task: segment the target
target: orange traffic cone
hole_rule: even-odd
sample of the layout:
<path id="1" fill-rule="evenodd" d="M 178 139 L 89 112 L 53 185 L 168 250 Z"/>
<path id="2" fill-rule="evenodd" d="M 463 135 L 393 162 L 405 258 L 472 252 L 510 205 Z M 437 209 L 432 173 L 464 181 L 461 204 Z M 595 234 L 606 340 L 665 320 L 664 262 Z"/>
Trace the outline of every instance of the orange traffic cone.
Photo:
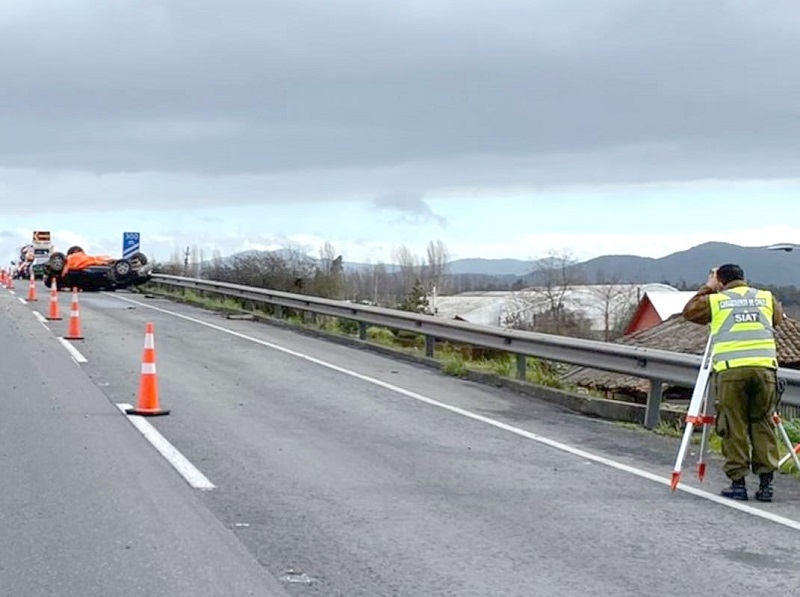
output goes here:
<path id="1" fill-rule="evenodd" d="M 7 286 L 6 284 L 7 289 L 12 290 L 14 289 L 13 278 L 13 272 L 9 272 L 9 274 L 7 278 Z"/>
<path id="2" fill-rule="evenodd" d="M 34 273 L 31 267 L 29 285 L 27 299 L 25 299 L 29 302 L 34 302 L 38 300 Z"/>
<path id="3" fill-rule="evenodd" d="M 129 408 L 124 411 L 128 414 L 147 416 L 154 416 L 167 415 L 170 411 L 159 408 L 159 397 L 156 366 L 156 357 L 154 341 L 154 327 L 153 323 L 147 323 L 139 387 L 138 406 L 134 408 Z"/>
<path id="4" fill-rule="evenodd" d="M 64 338 L 70 340 L 80 340 L 84 339 L 81 332 L 81 328 L 79 310 L 78 295 L 77 288 L 73 287 L 68 333 Z"/>
<path id="5" fill-rule="evenodd" d="M 51 282 L 50 298 L 49 311 L 47 318 L 49 320 L 61 320 L 58 298 L 57 282 L 54 277 Z"/>

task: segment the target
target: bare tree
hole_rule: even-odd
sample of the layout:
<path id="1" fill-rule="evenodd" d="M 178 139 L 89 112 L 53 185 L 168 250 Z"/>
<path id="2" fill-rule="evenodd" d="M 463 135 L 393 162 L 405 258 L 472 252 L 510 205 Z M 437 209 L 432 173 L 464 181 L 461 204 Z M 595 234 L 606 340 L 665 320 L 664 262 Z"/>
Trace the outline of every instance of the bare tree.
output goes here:
<path id="1" fill-rule="evenodd" d="M 444 242 L 440 240 L 430 241 L 427 248 L 427 278 L 426 282 L 428 287 L 432 292 L 434 289 L 437 294 L 446 294 L 448 290 L 447 285 L 447 281 L 449 270 L 449 263 L 450 257 L 449 252 Z"/>
<path id="2" fill-rule="evenodd" d="M 418 258 L 404 245 L 400 245 L 394 252 L 394 257 L 400 271 L 399 271 L 401 286 L 401 293 L 404 297 L 411 292 L 415 284 L 422 276 L 421 265 Z"/>
<path id="3" fill-rule="evenodd" d="M 326 241 L 320 250 L 319 269 L 324 272 L 330 272 L 334 261 L 337 257 L 335 249 L 329 241 Z"/>
<path id="4" fill-rule="evenodd" d="M 550 250 L 546 257 L 535 260 L 535 269 L 533 274 L 534 286 L 517 293 L 517 297 L 525 303 L 527 312 L 535 313 L 535 318 L 541 323 L 534 328 L 550 333 L 564 334 L 567 329 L 585 325 L 585 317 L 580 318 L 566 307 L 565 299 L 571 288 L 584 282 L 584 277 L 578 266 L 578 262 L 569 250 Z"/>
<path id="5" fill-rule="evenodd" d="M 187 274 L 196 277 L 200 276 L 201 265 L 203 258 L 202 250 L 196 245 L 192 245 L 190 249 L 190 257 L 187 269 Z"/>
<path id="6" fill-rule="evenodd" d="M 385 264 L 379 263 L 369 270 L 368 275 L 368 282 L 373 303 L 377 305 L 389 306 L 396 301 L 396 294 L 391 287 L 391 277 Z"/>
<path id="7" fill-rule="evenodd" d="M 618 272 L 608 275 L 600 269 L 595 276 L 595 284 L 589 286 L 589 291 L 597 301 L 589 307 L 603 318 L 603 340 L 610 341 L 616 336 L 623 325 L 623 320 L 631 310 L 631 305 L 635 307 L 638 297 L 638 287 L 632 284 L 622 283 L 622 275 Z"/>
<path id="8" fill-rule="evenodd" d="M 340 299 L 344 298 L 344 278 L 343 259 L 342 255 L 337 255 L 333 246 L 330 242 L 326 242 L 320 251 L 320 258 L 314 274 L 313 286 L 310 290 L 314 295 L 327 298 Z"/>
<path id="9" fill-rule="evenodd" d="M 286 290 L 292 292 L 307 293 L 309 289 L 309 280 L 313 277 L 316 266 L 313 260 L 304 251 L 300 246 L 294 243 L 286 243 L 280 251 L 285 268 L 284 274 L 289 278 Z"/>

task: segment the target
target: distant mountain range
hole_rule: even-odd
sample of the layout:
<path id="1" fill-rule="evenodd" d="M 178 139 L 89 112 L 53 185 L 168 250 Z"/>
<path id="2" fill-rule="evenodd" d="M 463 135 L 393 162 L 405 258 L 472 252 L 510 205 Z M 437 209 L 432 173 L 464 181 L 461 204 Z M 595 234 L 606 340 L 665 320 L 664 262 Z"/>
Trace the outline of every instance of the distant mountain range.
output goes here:
<path id="1" fill-rule="evenodd" d="M 663 282 L 678 286 L 685 285 L 694 287 L 704 282 L 711 267 L 731 262 L 740 265 L 751 283 L 778 286 L 800 286 L 800 254 L 769 250 L 765 247 L 746 247 L 722 242 L 709 242 L 660 258 L 650 258 L 632 255 L 606 255 L 583 262 L 570 265 L 567 270 L 572 278 L 588 283 L 654 283 Z M 474 259 L 457 259 L 449 263 L 449 274 L 457 276 L 476 276 L 496 278 L 498 284 L 512 284 L 533 285 L 542 280 L 541 262 L 515 259 Z M 345 270 L 350 271 L 362 271 L 374 266 L 367 264 L 345 262 Z M 399 270 L 398 266 L 389 264 L 384 267 L 390 272 Z M 231 256 L 224 261 L 231 260 L 237 256 Z M 248 254 L 258 253 L 250 250 Z"/>
<path id="2" fill-rule="evenodd" d="M 695 286 L 705 282 L 709 268 L 727 263 L 734 263 L 742 266 L 746 277 L 751 283 L 778 286 L 800 286 L 800 254 L 769 250 L 765 247 L 746 247 L 722 242 L 709 242 L 658 259 L 627 255 L 611 255 L 598 257 L 575 266 L 575 270 L 582 273 L 587 282 L 596 282 L 604 279 L 636 283 L 665 282 L 674 285 L 686 285 Z M 537 279 L 535 273 L 524 277 L 525 282 Z"/>
<path id="3" fill-rule="evenodd" d="M 746 247 L 722 242 L 710 242 L 660 258 L 650 258 L 632 255 L 605 255 L 568 267 L 569 275 L 586 283 L 612 282 L 653 283 L 663 282 L 678 286 L 685 285 L 694 287 L 705 282 L 709 268 L 727 263 L 735 263 L 741 266 L 750 282 L 778 286 L 800 286 L 800 254 L 769 250 L 765 247 Z M 537 262 L 509 259 L 464 259 L 450 262 L 449 273 L 456 275 L 476 275 L 494 276 L 513 283 L 517 278 L 526 286 L 541 281 L 542 275 L 536 271 L 541 267 Z"/>

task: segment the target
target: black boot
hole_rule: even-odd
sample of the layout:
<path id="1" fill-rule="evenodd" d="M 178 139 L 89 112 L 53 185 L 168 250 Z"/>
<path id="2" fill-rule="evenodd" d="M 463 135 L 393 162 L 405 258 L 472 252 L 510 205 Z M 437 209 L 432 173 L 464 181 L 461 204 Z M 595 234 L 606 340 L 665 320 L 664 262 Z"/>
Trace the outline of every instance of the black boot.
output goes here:
<path id="1" fill-rule="evenodd" d="M 773 473 L 759 474 L 760 482 L 759 487 L 755 494 L 755 499 L 762 502 L 771 502 L 773 498 L 773 488 L 772 484 L 773 480 Z"/>
<path id="2" fill-rule="evenodd" d="M 721 495 L 724 497 L 736 500 L 745 501 L 749 500 L 744 478 L 737 480 L 733 480 L 730 486 L 721 491 Z"/>

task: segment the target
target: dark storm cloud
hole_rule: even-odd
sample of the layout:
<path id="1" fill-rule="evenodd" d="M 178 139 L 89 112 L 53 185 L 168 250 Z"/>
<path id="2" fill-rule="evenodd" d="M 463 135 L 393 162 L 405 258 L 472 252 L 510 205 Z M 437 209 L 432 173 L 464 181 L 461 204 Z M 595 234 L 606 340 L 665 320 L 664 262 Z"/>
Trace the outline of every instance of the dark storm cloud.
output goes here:
<path id="1" fill-rule="evenodd" d="M 703 178 L 769 178 L 797 176 L 800 132 L 800 73 L 791 62 L 800 52 L 800 14 L 794 2 L 622 0 L 600 2 L 509 0 L 488 3 L 465 0 L 433 0 L 399 3 L 360 0 L 317 2 L 302 0 L 139 0 L 62 3 L 7 0 L 0 18 L 0 167 L 12 173 L 84 171 L 82 186 L 64 189 L 113 201 L 151 184 L 184 204 L 243 203 L 295 199 L 381 196 L 411 179 L 416 188 L 515 186 L 641 182 Z M 142 206 L 161 206 L 165 198 L 151 194 L 137 196 Z M 0 202 L 8 202 L 0 183 Z"/>

